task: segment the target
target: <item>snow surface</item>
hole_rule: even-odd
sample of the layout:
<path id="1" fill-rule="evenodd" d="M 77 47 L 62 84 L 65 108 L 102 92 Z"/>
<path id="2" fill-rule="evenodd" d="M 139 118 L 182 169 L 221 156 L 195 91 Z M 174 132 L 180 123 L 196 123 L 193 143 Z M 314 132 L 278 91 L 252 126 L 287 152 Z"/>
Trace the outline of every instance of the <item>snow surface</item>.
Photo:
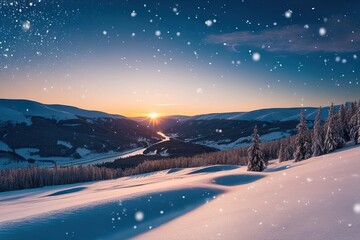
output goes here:
<path id="1" fill-rule="evenodd" d="M 6 152 L 11 151 L 10 147 L 5 143 L 2 141 L 0 141 L 0 151 L 8 151 Z"/>
<path id="2" fill-rule="evenodd" d="M 26 100 L 20 100 L 0 99 L 0 122 L 8 122 L 16 124 L 24 123 L 28 125 L 32 125 L 31 118 L 33 116 L 37 116 L 42 117 L 48 119 L 61 120 L 78 119 L 77 115 L 88 118 L 115 118 L 122 119 L 125 117 L 118 115 L 113 115 L 97 111 L 92 111 L 80 109 L 75 107 L 60 105 L 50 105 L 42 104 L 37 102 Z"/>
<path id="3" fill-rule="evenodd" d="M 38 149 L 32 148 L 24 148 L 15 150 L 22 156 L 26 159 L 30 158 L 36 160 L 35 164 L 31 164 L 26 161 L 16 161 L 10 160 L 6 158 L 2 158 L 0 162 L 0 169 L 18 168 L 25 167 L 34 166 L 49 167 L 53 167 L 54 163 L 49 162 L 49 160 L 54 161 L 60 166 L 81 165 L 90 165 L 99 164 L 107 162 L 112 162 L 119 158 L 124 158 L 137 155 L 142 154 L 146 148 L 137 148 L 126 150 L 119 152 L 110 151 L 105 153 L 90 153 L 80 159 L 75 159 L 71 157 L 56 157 L 52 156 L 48 157 L 42 157 L 37 154 Z M 90 152 L 88 149 L 84 149 L 82 154 Z"/>
<path id="4" fill-rule="evenodd" d="M 66 147 L 70 149 L 74 146 L 69 142 L 60 140 L 58 140 L 57 143 L 57 145 L 61 145 Z"/>
<path id="5" fill-rule="evenodd" d="M 88 149 L 84 147 L 82 148 L 77 148 L 76 151 L 81 157 L 83 157 L 87 155 L 91 154 L 91 151 Z"/>
<path id="6" fill-rule="evenodd" d="M 40 151 L 39 149 L 35 148 L 18 148 L 20 149 L 15 149 L 15 153 L 21 156 L 26 159 L 33 158 L 34 155 Z"/>
<path id="7" fill-rule="evenodd" d="M 248 136 L 246 137 L 242 137 L 238 139 L 233 142 L 227 143 L 225 143 L 229 141 L 228 139 L 215 142 L 216 141 L 198 141 L 195 143 L 199 144 L 204 145 L 222 150 L 232 149 L 236 148 L 245 147 L 249 146 L 251 144 L 252 136 Z M 260 139 L 262 142 L 266 142 L 280 139 L 292 135 L 286 132 L 271 132 L 261 136 Z"/>
<path id="8" fill-rule="evenodd" d="M 360 175 L 358 170 L 360 166 L 360 146 L 296 163 L 291 162 L 277 163 L 272 161 L 267 171 L 260 173 L 248 173 L 245 167 L 229 166 L 213 166 L 185 169 L 173 169 L 112 180 L 0 193 L 0 239 L 125 239 L 129 238 L 142 239 L 317 239 L 360 239 L 360 211 L 357 210 L 360 203 Z"/>

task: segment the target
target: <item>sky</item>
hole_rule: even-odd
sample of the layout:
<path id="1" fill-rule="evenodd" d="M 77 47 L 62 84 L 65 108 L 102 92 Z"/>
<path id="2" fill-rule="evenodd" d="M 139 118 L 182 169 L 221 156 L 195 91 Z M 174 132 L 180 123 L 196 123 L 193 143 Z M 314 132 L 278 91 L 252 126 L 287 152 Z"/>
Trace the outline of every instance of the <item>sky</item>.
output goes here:
<path id="1" fill-rule="evenodd" d="M 26 1 L 0 0 L 0 98 L 28 99 L 46 103 L 57 103 L 130 116 L 140 116 L 155 112 L 161 115 L 190 115 L 219 112 L 247 111 L 256 109 L 278 107 L 321 106 L 359 99 L 360 43 L 360 1 L 354 1 L 290 1 L 263 1 L 255 0 L 221 1 L 217 0 L 199 1 L 178 0 L 146 1 L 78 0 L 68 1 L 40 0 Z"/>

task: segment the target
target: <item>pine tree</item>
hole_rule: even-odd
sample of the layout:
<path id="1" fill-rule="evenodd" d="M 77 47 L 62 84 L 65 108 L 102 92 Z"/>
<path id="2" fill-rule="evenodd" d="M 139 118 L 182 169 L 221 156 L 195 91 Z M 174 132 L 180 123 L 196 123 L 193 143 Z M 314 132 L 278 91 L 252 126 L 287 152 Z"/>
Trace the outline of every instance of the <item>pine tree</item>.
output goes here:
<path id="1" fill-rule="evenodd" d="M 304 111 L 301 111 L 300 118 L 300 122 L 297 126 L 298 133 L 297 134 L 295 142 L 296 149 L 294 155 L 295 162 L 310 158 L 312 154 L 311 153 L 311 139 L 306 119 Z"/>
<path id="2" fill-rule="evenodd" d="M 342 104 L 339 109 L 339 110 L 336 115 L 337 124 L 338 126 L 339 132 L 341 139 L 338 147 L 340 148 L 345 144 L 346 140 L 348 137 L 347 129 L 346 114 L 346 110 L 344 104 Z"/>
<path id="3" fill-rule="evenodd" d="M 322 111 L 321 107 L 320 107 L 315 120 L 314 125 L 312 137 L 313 144 L 312 145 L 312 152 L 314 157 L 322 155 L 324 152 L 324 136 L 323 127 L 321 123 L 321 117 Z"/>
<path id="4" fill-rule="evenodd" d="M 347 109 L 346 112 L 346 123 L 347 131 L 348 135 L 346 141 L 348 141 L 352 140 L 351 132 L 354 125 L 355 125 L 355 121 L 354 123 L 352 117 L 355 116 L 356 112 L 356 109 L 355 104 L 353 101 Z"/>
<path id="5" fill-rule="evenodd" d="M 338 122 L 334 112 L 334 108 L 333 104 L 330 105 L 328 117 L 325 126 L 325 135 L 324 148 L 326 153 L 329 153 L 333 151 L 338 148 L 341 148 L 344 144 L 344 139 L 341 137 Z"/>
<path id="6" fill-rule="evenodd" d="M 266 164 L 264 161 L 263 154 L 261 150 L 260 149 L 260 138 L 258 134 L 257 126 L 255 126 L 253 136 L 252 144 L 248 149 L 248 171 L 253 171 L 260 172 L 264 170 L 266 166 Z"/>
<path id="7" fill-rule="evenodd" d="M 360 142 L 360 108 L 359 108 L 356 113 L 352 116 L 351 121 L 351 129 L 350 133 L 351 139 L 355 144 L 359 144 Z"/>
<path id="8" fill-rule="evenodd" d="M 279 162 L 283 162 L 287 160 L 286 157 L 286 151 L 285 147 L 283 143 L 281 143 L 278 155 Z"/>

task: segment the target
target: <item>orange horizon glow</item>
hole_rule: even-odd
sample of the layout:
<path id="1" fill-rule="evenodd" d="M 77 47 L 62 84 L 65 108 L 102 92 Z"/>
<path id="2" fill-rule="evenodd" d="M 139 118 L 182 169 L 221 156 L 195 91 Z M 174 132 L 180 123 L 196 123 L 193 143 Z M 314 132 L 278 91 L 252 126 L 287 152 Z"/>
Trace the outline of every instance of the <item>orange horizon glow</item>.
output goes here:
<path id="1" fill-rule="evenodd" d="M 257 106 L 258 105 L 239 105 L 239 109 L 233 106 L 207 107 L 197 107 L 193 105 L 188 106 L 184 104 L 182 105 L 167 106 L 166 109 L 158 106 L 145 106 L 141 107 L 128 105 L 130 106 L 113 107 L 106 104 L 105 106 L 96 101 L 84 101 L 78 102 L 66 100 L 64 101 L 45 101 L 44 99 L 20 98 L 5 98 L 1 96 L 0 99 L 20 99 L 33 101 L 48 105 L 55 105 L 57 104 L 71 106 L 90 111 L 99 111 L 111 114 L 120 115 L 131 118 L 136 117 L 143 117 L 149 120 L 154 124 L 160 121 L 162 117 L 177 115 L 188 116 L 194 116 L 204 114 L 238 112 L 246 112 L 260 109 L 273 108 L 281 108 L 304 107 L 319 107 L 315 104 L 303 105 L 288 104 L 290 105 L 284 105 L 284 100 L 281 104 L 273 105 L 269 104 Z M 322 106 L 327 106 L 332 103 L 328 102 L 321 105 Z M 339 104 L 343 101 L 337 101 L 333 104 Z"/>

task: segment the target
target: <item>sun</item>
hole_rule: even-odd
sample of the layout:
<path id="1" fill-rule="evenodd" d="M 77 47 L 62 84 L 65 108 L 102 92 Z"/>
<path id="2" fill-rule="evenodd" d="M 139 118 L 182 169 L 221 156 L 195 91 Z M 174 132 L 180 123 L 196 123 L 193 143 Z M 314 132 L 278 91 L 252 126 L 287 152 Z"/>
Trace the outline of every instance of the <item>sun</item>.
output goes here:
<path id="1" fill-rule="evenodd" d="M 152 113 L 150 113 L 149 116 L 150 119 L 154 120 L 158 118 L 158 114 L 154 112 Z"/>

